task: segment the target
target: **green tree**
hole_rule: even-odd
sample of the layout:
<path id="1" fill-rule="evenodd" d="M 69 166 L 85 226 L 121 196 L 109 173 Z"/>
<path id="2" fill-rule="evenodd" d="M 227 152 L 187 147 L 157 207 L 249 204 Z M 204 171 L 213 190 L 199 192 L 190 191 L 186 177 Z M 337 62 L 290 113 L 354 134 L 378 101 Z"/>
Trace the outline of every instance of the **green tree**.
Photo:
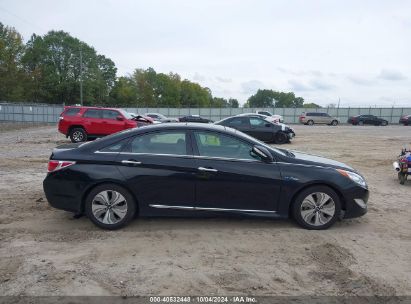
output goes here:
<path id="1" fill-rule="evenodd" d="M 249 107 L 260 107 L 265 108 L 274 106 L 275 96 L 274 91 L 265 89 L 263 90 L 259 89 L 256 93 L 256 94 L 252 95 L 247 101 Z"/>
<path id="2" fill-rule="evenodd" d="M 281 92 L 270 90 L 258 90 L 256 94 L 252 95 L 247 101 L 247 107 L 260 107 L 264 108 L 271 107 L 302 107 L 305 100 L 301 97 L 296 97 L 293 92 Z"/>
<path id="3" fill-rule="evenodd" d="M 0 100 L 11 101 L 20 101 L 24 100 L 24 90 L 25 74 L 21 64 L 21 58 L 24 53 L 24 45 L 22 39 L 22 37 L 14 28 L 5 26 L 0 21 Z"/>
<path id="4" fill-rule="evenodd" d="M 43 37 L 35 35 L 28 41 L 25 54 L 22 60 L 26 71 L 33 83 L 28 91 L 29 95 L 32 99 L 48 102 L 64 102 L 68 104 L 80 103 L 80 79 L 83 79 L 83 93 L 85 104 L 100 104 L 108 101 L 109 93 L 114 85 L 117 70 L 113 62 L 109 59 L 102 55 L 97 55 L 96 51 L 92 47 L 62 31 L 50 31 Z M 83 69 L 80 71 L 80 51 L 82 54 L 82 63 Z"/>
<path id="5" fill-rule="evenodd" d="M 232 108 L 237 108 L 239 107 L 239 103 L 237 99 L 231 98 L 229 98 L 228 102 L 228 106 Z"/>
<path id="6" fill-rule="evenodd" d="M 321 108 L 321 106 L 317 104 L 313 103 L 307 103 L 303 104 L 303 107 L 306 108 Z"/>

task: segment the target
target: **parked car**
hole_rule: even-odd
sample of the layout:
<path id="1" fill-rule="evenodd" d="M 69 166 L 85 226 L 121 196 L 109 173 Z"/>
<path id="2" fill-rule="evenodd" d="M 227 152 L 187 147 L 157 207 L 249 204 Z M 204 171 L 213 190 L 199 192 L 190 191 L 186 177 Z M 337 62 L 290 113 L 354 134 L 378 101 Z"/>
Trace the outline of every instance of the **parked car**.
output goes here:
<path id="1" fill-rule="evenodd" d="M 257 114 L 263 115 L 267 117 L 271 121 L 276 123 L 280 123 L 283 122 L 283 117 L 280 115 L 270 113 L 272 112 L 267 111 L 263 111 L 257 110 L 256 113 Z"/>
<path id="2" fill-rule="evenodd" d="M 292 217 L 303 227 L 309 229 L 327 229 L 339 218 L 351 218 L 361 216 L 367 212 L 368 188 L 364 178 L 352 168 L 340 162 L 299 152 L 273 148 L 237 130 L 216 125 L 169 123 L 148 126 L 114 134 L 87 144 L 67 144 L 54 149 L 48 164 L 48 173 L 43 183 L 45 194 L 50 205 L 56 208 L 73 212 L 78 215 L 85 214 L 97 226 L 108 229 L 117 229 L 129 223 L 137 214 L 141 216 L 189 216 L 212 215 L 229 213 L 272 218 Z"/>
<path id="3" fill-rule="evenodd" d="M 140 126 L 147 125 L 147 124 L 160 123 L 160 122 L 154 120 L 150 117 L 136 113 L 130 112 L 128 112 L 135 120 L 140 122 Z"/>
<path id="4" fill-rule="evenodd" d="M 201 117 L 198 115 L 190 115 L 179 118 L 180 123 L 181 122 L 189 122 L 206 123 L 213 123 L 213 121 L 209 119 Z"/>
<path id="5" fill-rule="evenodd" d="M 309 125 L 320 124 L 326 124 L 334 126 L 338 126 L 339 120 L 335 117 L 331 116 L 327 113 L 319 112 L 303 112 L 299 117 L 299 122 L 303 124 Z"/>
<path id="6" fill-rule="evenodd" d="M 411 125 L 411 115 L 405 115 L 401 116 L 401 117 L 399 121 L 399 124 L 402 124 L 406 126 Z"/>
<path id="7" fill-rule="evenodd" d="M 86 141 L 93 138 L 104 136 L 127 129 L 133 128 L 152 123 L 152 121 L 142 117 L 135 117 L 129 113 L 121 109 L 109 108 L 89 107 L 67 106 L 61 114 L 59 118 L 58 127 L 59 132 L 70 138 L 73 143 Z"/>
<path id="8" fill-rule="evenodd" d="M 155 121 L 162 122 L 160 123 L 169 122 L 176 122 L 179 120 L 175 118 L 170 118 L 165 116 L 165 115 L 158 113 L 146 113 L 145 116 L 147 116 L 151 118 Z"/>
<path id="9" fill-rule="evenodd" d="M 384 126 L 388 125 L 388 121 L 384 119 L 377 117 L 373 115 L 359 115 L 357 116 L 353 116 L 348 119 L 347 123 L 349 123 L 353 125 L 362 125 L 367 124 L 379 126 Z"/>
<path id="10" fill-rule="evenodd" d="M 253 114 L 247 115 L 241 114 L 236 116 L 230 117 L 217 122 L 214 124 L 230 127 L 238 130 L 256 138 L 265 142 L 274 142 L 278 144 L 283 144 L 288 142 L 296 135 L 293 129 L 283 124 L 273 123 L 268 121 L 263 118 L 266 116 L 262 116 L 258 114 Z"/>

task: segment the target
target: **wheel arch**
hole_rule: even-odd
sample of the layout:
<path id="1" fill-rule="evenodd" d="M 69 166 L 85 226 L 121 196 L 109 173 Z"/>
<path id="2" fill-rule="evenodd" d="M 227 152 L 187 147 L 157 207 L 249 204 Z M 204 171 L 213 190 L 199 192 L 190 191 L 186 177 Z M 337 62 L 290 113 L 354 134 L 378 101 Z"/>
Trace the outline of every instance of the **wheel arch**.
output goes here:
<path id="1" fill-rule="evenodd" d="M 128 191 L 131 196 L 133 197 L 136 207 L 136 217 L 139 213 L 139 209 L 140 211 L 138 199 L 128 186 L 124 183 L 117 180 L 103 180 L 90 185 L 83 193 L 81 199 L 81 204 L 80 209 L 81 207 L 81 213 L 84 214 L 85 212 L 85 207 L 86 199 L 90 192 L 95 188 L 102 185 L 107 184 L 114 184 L 123 188 Z"/>
<path id="2" fill-rule="evenodd" d="M 69 127 L 67 133 L 68 131 L 67 135 L 69 135 L 71 131 L 75 128 L 79 128 L 83 129 L 86 133 L 88 133 L 86 128 L 82 125 L 78 125 L 74 124 L 76 125 L 72 125 Z"/>
<path id="3" fill-rule="evenodd" d="M 288 217 L 291 217 L 292 213 L 292 207 L 294 203 L 296 198 L 300 193 L 309 188 L 315 186 L 323 186 L 328 187 L 334 191 L 338 196 L 340 200 L 341 206 L 341 208 L 344 212 L 346 209 L 346 202 L 342 193 L 335 185 L 329 183 L 323 182 L 314 182 L 312 183 L 306 184 L 297 190 L 291 197 L 289 201 L 288 212 Z"/>

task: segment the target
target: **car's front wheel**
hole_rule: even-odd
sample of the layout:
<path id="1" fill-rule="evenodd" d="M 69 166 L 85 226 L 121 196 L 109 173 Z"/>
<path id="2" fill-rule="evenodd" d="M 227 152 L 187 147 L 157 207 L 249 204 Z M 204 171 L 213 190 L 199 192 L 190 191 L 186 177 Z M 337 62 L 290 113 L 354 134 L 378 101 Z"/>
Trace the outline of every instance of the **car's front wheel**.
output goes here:
<path id="1" fill-rule="evenodd" d="M 136 212 L 136 204 L 131 194 L 124 188 L 115 184 L 105 184 L 98 186 L 91 190 L 86 199 L 85 206 L 85 210 L 86 214 L 91 221 L 100 228 L 112 230 L 118 229 L 126 225 L 133 219 Z"/>
<path id="2" fill-rule="evenodd" d="M 289 141 L 288 135 L 285 133 L 280 131 L 275 134 L 274 140 L 276 144 L 283 144 Z"/>
<path id="3" fill-rule="evenodd" d="M 337 120 L 333 120 L 331 123 L 332 126 L 337 126 L 338 125 L 338 121 Z"/>
<path id="4" fill-rule="evenodd" d="M 70 130 L 69 136 L 72 142 L 75 143 L 86 141 L 87 141 L 87 135 L 86 131 L 82 128 L 74 128 Z"/>
<path id="5" fill-rule="evenodd" d="M 388 122 L 386 121 L 382 121 L 381 124 L 381 126 L 387 126 L 388 124 Z"/>
<path id="6" fill-rule="evenodd" d="M 298 195 L 293 203 L 292 210 L 292 214 L 297 223 L 304 228 L 314 230 L 319 230 L 326 229 L 333 225 L 340 215 L 341 209 L 341 205 L 339 197 L 331 188 L 324 186 L 313 186 L 304 190 Z"/>

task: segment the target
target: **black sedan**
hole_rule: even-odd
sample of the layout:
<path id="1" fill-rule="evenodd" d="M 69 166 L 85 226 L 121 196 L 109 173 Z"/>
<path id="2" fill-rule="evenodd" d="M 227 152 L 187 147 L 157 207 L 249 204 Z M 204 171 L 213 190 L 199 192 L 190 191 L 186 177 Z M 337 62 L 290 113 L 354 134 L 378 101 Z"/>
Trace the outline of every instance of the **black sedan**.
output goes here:
<path id="1" fill-rule="evenodd" d="M 213 121 L 209 119 L 201 117 L 198 115 L 190 115 L 179 118 L 180 123 L 181 122 L 188 122 L 205 123 L 213 123 Z"/>
<path id="2" fill-rule="evenodd" d="M 411 115 L 405 115 L 401 116 L 401 117 L 399 121 L 399 124 L 403 124 L 405 126 L 411 125 Z"/>
<path id="3" fill-rule="evenodd" d="M 388 121 L 384 119 L 377 117 L 373 115 L 360 115 L 356 116 L 353 116 L 348 119 L 347 123 L 354 125 L 364 125 L 366 124 L 378 126 L 384 126 L 388 125 Z"/>
<path id="4" fill-rule="evenodd" d="M 274 218 L 292 217 L 303 227 L 309 229 L 324 229 L 330 227 L 338 218 L 349 218 L 361 216 L 367 212 L 368 189 L 364 178 L 353 169 L 342 163 L 328 159 L 298 152 L 273 148 L 245 134 L 230 128 L 214 125 L 170 123 L 147 126 L 120 132 L 89 143 L 64 145 L 53 150 L 48 167 L 48 173 L 43 184 L 47 199 L 51 206 L 78 214 L 86 214 L 93 223 L 105 229 L 117 229 L 131 221 L 137 214 L 141 216 L 198 216 L 224 214 L 235 214 Z"/>
<path id="5" fill-rule="evenodd" d="M 288 142 L 296 135 L 293 129 L 283 124 L 275 123 L 270 122 L 263 118 L 258 114 L 254 114 L 244 115 L 242 114 L 237 116 L 227 118 L 215 123 L 216 124 L 225 126 L 233 128 L 252 136 L 262 141 L 267 142 L 273 142 L 279 144 L 283 144 Z"/>

